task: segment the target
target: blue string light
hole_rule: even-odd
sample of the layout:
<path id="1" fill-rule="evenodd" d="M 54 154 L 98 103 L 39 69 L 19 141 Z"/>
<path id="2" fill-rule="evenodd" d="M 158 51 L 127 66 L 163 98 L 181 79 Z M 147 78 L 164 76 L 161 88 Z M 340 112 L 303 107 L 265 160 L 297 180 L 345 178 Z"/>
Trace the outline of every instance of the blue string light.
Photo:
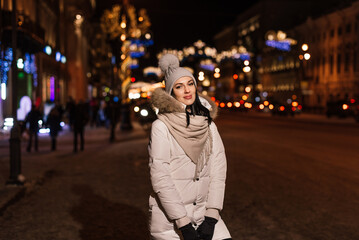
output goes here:
<path id="1" fill-rule="evenodd" d="M 24 71 L 28 74 L 32 73 L 31 72 L 31 58 L 29 53 L 25 53 L 24 67 Z"/>
<path id="2" fill-rule="evenodd" d="M 5 51 L 5 56 L 1 50 L 0 67 L 0 71 L 1 83 L 3 83 L 7 84 L 8 77 L 8 73 L 10 69 L 12 60 L 13 60 L 13 55 L 12 48 L 8 48 Z"/>
<path id="3" fill-rule="evenodd" d="M 268 40 L 264 43 L 266 43 L 266 45 L 271 47 L 279 49 L 283 51 L 290 51 L 291 47 L 290 42 L 288 41 L 278 41 L 272 40 Z"/>
<path id="4" fill-rule="evenodd" d="M 31 59 L 30 62 L 30 72 L 33 76 L 33 83 L 34 87 L 37 87 L 38 83 L 37 78 L 38 77 L 37 72 L 36 62 L 35 55 L 33 54 L 31 54 L 30 59 Z"/>

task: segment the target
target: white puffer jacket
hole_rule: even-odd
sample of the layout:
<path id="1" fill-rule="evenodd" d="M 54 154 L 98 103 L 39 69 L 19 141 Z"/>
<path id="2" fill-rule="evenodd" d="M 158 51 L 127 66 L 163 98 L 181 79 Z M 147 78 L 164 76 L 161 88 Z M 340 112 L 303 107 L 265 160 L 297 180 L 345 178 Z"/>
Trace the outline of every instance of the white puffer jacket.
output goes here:
<path id="1" fill-rule="evenodd" d="M 203 222 L 206 209 L 212 208 L 222 210 L 225 190 L 226 168 L 226 158 L 223 144 L 216 126 L 213 121 L 210 126 L 213 140 L 212 152 L 207 163 L 196 180 L 193 179 L 196 166 L 186 154 L 170 133 L 166 125 L 160 120 L 156 120 L 152 125 L 151 136 L 149 146 L 149 163 L 151 179 L 153 190 L 149 200 L 150 218 L 150 230 L 152 239 L 161 240 L 165 240 L 180 239 L 180 235 L 174 221 L 182 218 L 188 216 L 196 229 Z M 158 108 L 160 112 L 184 111 L 180 103 L 162 90 L 156 90 L 152 98 L 154 106 Z M 221 240 L 231 237 L 221 217 L 216 225 L 213 240 Z M 217 109 L 216 105 L 209 99 L 204 99 L 202 95 L 201 100 L 204 106 L 212 107 L 211 116 L 215 117 Z"/>

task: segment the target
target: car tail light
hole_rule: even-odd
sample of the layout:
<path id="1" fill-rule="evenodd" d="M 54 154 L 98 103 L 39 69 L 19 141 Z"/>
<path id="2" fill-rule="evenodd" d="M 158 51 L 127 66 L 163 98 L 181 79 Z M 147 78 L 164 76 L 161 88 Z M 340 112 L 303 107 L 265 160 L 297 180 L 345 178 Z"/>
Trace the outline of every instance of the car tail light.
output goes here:
<path id="1" fill-rule="evenodd" d="M 251 107 L 252 109 L 252 104 L 248 102 L 247 101 L 244 105 L 245 107 L 250 109 Z"/>
<path id="2" fill-rule="evenodd" d="M 298 105 L 298 102 L 292 102 L 292 106 L 295 107 L 299 106 Z"/>

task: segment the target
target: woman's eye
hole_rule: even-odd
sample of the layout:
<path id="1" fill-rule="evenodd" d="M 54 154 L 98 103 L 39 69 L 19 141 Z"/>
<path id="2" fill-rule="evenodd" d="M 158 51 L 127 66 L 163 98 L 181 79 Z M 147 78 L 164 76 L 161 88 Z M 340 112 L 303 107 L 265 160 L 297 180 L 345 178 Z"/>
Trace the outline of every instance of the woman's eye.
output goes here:
<path id="1" fill-rule="evenodd" d="M 177 86 L 174 88 L 178 89 L 182 87 L 181 86 Z"/>
<path id="2" fill-rule="evenodd" d="M 192 82 L 188 84 L 191 86 L 195 84 Z"/>

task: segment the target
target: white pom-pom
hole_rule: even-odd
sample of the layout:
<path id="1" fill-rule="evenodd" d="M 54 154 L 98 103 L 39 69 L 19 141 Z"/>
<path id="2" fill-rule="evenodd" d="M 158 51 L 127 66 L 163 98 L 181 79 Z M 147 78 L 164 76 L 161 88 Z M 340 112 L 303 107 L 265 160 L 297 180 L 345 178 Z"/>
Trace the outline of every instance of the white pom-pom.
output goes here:
<path id="1" fill-rule="evenodd" d="M 171 54 L 165 54 L 165 55 L 161 57 L 158 64 L 161 70 L 165 73 L 170 69 L 174 69 L 179 67 L 179 62 L 178 58 L 175 55 Z"/>

